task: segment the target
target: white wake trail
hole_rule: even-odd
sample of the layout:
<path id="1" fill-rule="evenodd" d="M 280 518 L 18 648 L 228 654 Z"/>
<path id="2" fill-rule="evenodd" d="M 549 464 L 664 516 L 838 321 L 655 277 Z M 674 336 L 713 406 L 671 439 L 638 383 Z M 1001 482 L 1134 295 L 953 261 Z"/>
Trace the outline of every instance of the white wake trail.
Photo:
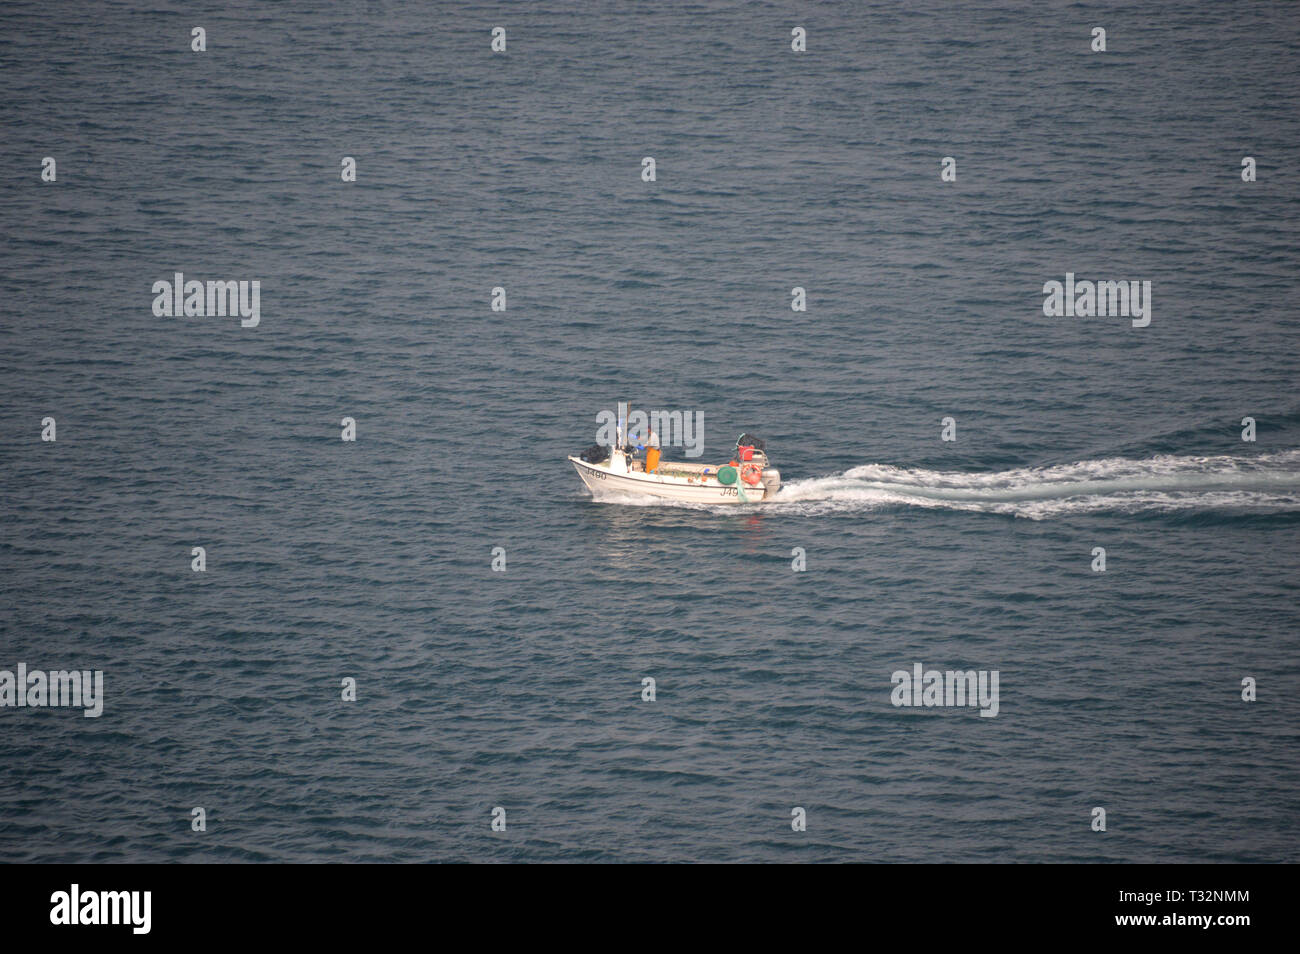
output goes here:
<path id="1" fill-rule="evenodd" d="M 808 512 L 871 510 L 887 506 L 916 506 L 1008 514 L 1036 519 L 1071 513 L 1107 510 L 1121 511 L 1202 509 L 1265 512 L 1300 510 L 1300 450 L 1246 457 L 1226 456 L 1204 457 L 1164 455 L 1144 460 L 1111 458 L 1038 468 L 1022 468 L 992 473 L 946 472 L 869 463 L 832 476 L 790 481 L 768 506 Z"/>

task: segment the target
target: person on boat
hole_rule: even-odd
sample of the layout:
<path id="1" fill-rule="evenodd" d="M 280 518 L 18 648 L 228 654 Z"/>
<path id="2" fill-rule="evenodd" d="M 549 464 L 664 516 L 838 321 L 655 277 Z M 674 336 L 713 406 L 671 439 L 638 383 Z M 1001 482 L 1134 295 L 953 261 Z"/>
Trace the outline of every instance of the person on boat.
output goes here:
<path id="1" fill-rule="evenodd" d="M 652 429 L 652 427 L 647 426 L 646 451 L 646 472 L 651 473 L 655 472 L 659 464 L 661 454 L 659 438 Z"/>
<path id="2" fill-rule="evenodd" d="M 649 474 L 657 468 L 660 457 L 660 442 L 652 427 L 647 424 L 647 432 L 645 437 L 636 444 L 636 450 L 638 454 L 644 452 L 644 471 Z"/>

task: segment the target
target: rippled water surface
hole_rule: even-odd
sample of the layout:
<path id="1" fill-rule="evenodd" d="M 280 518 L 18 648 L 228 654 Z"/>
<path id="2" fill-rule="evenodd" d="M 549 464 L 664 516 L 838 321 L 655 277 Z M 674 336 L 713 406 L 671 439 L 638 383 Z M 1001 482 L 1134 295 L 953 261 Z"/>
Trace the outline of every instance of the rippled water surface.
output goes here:
<path id="1" fill-rule="evenodd" d="M 0 667 L 103 669 L 105 713 L 0 708 L 0 859 L 204 861 L 1295 861 L 1300 844 L 1300 612 L 1297 608 L 1300 448 L 1296 330 L 1300 19 L 1289 4 L 735 4 L 450 5 L 160 5 L 6 6 L 0 11 L 3 249 L 0 309 Z M 787 483 L 776 503 L 749 509 L 592 500 L 564 458 L 593 442 L 597 412 L 621 400 L 702 414 L 707 461 L 722 461 L 742 429 L 762 434 Z M 152 284 L 174 274 L 261 281 L 261 322 L 154 316 Z M 1000 713 L 891 705 L 891 673 L 914 666 L 1000 671 Z M 1046 317 L 1041 287 L 1066 276 L 1152 282 L 1152 320 Z M 808 53 L 789 51 L 794 25 L 808 28 Z M 208 52 L 189 51 L 192 26 L 206 27 Z M 1107 52 L 1089 52 L 1092 27 L 1107 28 Z M 40 182 L 43 156 L 57 158 L 57 183 Z M 957 159 L 957 182 L 940 182 L 941 157 Z M 489 49 L 494 25 L 507 27 L 507 53 Z M 340 181 L 341 157 L 357 159 L 357 182 Z M 791 807 L 807 808 L 808 831 L 791 831 Z M 190 570 L 191 547 L 206 547 L 207 572 Z M 489 830 L 493 807 L 507 809 L 507 832 Z M 792 287 L 807 289 L 807 312 L 790 310 Z M 339 701 L 343 678 L 357 679 L 357 702 Z M 1241 181 L 1242 157 L 1257 159 L 1258 181 Z M 339 440 L 342 417 L 357 421 L 356 443 Z M 207 809 L 207 832 L 190 831 L 193 807 Z M 1258 680 L 1258 702 L 1241 701 L 1243 678 Z M 657 182 L 641 181 L 642 157 L 656 158 Z"/>

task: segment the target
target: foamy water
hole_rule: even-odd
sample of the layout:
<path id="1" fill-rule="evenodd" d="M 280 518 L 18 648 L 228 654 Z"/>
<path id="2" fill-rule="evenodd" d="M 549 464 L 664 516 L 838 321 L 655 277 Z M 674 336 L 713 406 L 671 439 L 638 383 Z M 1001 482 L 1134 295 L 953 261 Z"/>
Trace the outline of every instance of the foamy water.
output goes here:
<path id="1" fill-rule="evenodd" d="M 834 475 L 790 481 L 767 506 L 789 513 L 862 512 L 889 506 L 910 506 L 1013 515 L 1033 519 L 1097 511 L 1119 512 L 1193 510 L 1276 512 L 1300 510 L 1300 451 L 1250 457 L 1161 455 L 1144 460 L 1111 458 L 986 473 L 975 473 L 898 467 L 879 463 L 862 465 Z M 604 501 L 644 506 L 658 505 L 725 511 L 735 506 L 690 503 L 636 495 L 602 495 Z"/>
<path id="2" fill-rule="evenodd" d="M 891 505 L 918 506 L 1005 514 L 1040 519 L 1064 514 L 1105 510 L 1130 512 L 1139 510 L 1232 509 L 1272 512 L 1300 509 L 1300 450 L 1252 457 L 1219 456 L 1209 457 L 1163 455 L 1144 460 L 1110 458 L 1045 467 L 1015 469 L 991 473 L 962 473 L 867 464 L 836 475 L 793 481 L 781 490 L 774 505 L 857 511 Z"/>

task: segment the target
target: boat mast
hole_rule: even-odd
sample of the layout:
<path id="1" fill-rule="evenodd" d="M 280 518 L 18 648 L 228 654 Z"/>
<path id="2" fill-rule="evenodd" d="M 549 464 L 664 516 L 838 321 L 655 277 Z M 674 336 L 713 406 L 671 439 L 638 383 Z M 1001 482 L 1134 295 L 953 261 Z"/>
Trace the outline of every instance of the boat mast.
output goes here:
<path id="1" fill-rule="evenodd" d="M 629 403 L 621 401 L 617 403 L 617 421 L 616 446 L 611 450 L 610 461 L 610 471 L 616 473 L 626 473 L 628 469 L 626 459 L 623 448 L 627 442 L 627 431 L 629 411 Z"/>

